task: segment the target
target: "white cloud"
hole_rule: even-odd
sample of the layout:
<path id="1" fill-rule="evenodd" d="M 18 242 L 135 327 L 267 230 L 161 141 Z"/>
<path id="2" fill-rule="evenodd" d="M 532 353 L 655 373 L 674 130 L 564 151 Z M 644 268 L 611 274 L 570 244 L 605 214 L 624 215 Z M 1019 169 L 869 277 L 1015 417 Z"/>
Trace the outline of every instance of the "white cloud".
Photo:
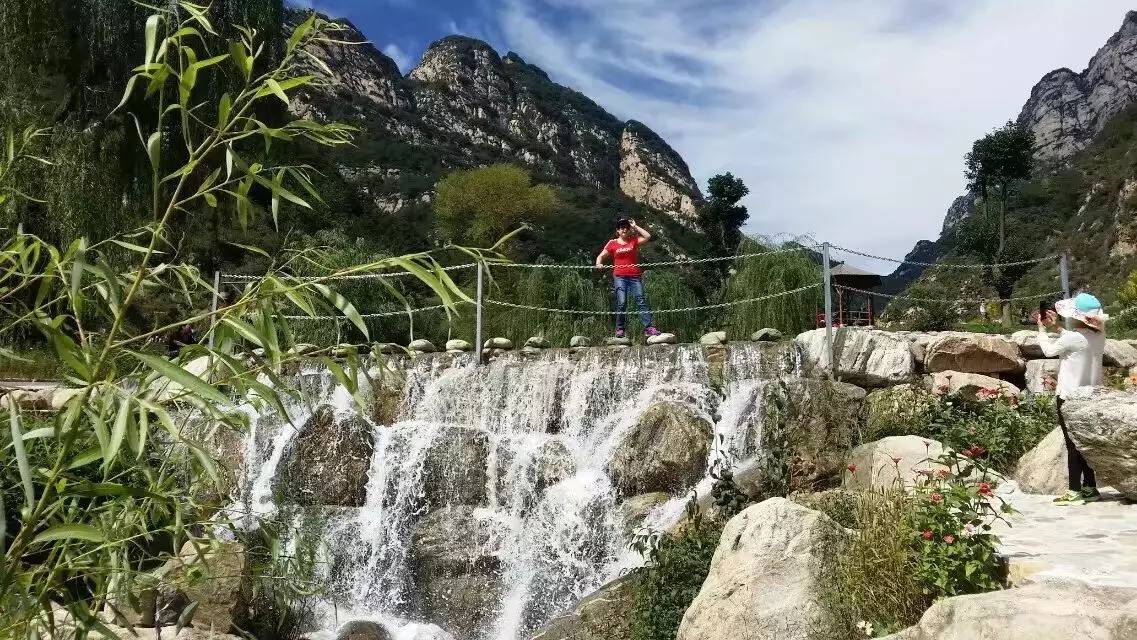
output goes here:
<path id="1" fill-rule="evenodd" d="M 395 43 L 391 43 L 382 48 L 382 52 L 394 61 L 403 73 L 407 73 L 413 66 L 413 62 L 410 56 Z"/>
<path id="2" fill-rule="evenodd" d="M 699 182 L 727 169 L 749 184 L 750 232 L 805 234 L 879 254 L 901 256 L 919 239 L 937 237 L 947 206 L 965 189 L 961 162 L 973 139 L 1017 115 L 1035 82 L 1046 72 L 1062 66 L 1081 71 L 1093 54 L 1119 26 L 1128 6 L 1118 0 L 1072 3 L 1059 0 L 973 0 L 945 5 L 904 0 L 754 2 L 711 0 L 506 0 L 498 24 L 507 46 L 548 71 L 557 80 L 581 90 L 621 117 L 641 119 L 665 137 L 687 160 Z M 889 264 L 868 264 L 872 269 L 891 270 Z"/>

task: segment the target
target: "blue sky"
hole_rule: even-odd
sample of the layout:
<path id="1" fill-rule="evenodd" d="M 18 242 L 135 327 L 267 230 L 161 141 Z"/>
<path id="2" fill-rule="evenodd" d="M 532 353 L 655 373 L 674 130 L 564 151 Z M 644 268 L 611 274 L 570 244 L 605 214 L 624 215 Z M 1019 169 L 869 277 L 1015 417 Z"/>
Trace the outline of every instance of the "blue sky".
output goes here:
<path id="1" fill-rule="evenodd" d="M 685 157 L 700 185 L 717 172 L 732 171 L 751 187 L 749 232 L 767 235 L 804 235 L 899 258 L 919 239 L 937 237 L 947 205 L 963 191 L 962 159 L 974 139 L 1017 114 L 1036 80 L 1058 66 L 1081 71 L 1095 51 L 1119 28 L 1128 5 L 1116 0 L 942 0 L 526 0 L 296 0 L 300 4 L 349 19 L 408 72 L 432 40 L 457 32 L 486 40 L 501 53 L 512 50 L 546 70 L 554 80 L 584 92 L 619 117 L 640 119 L 658 132 Z M 890 264 L 863 265 L 888 272 Z"/>

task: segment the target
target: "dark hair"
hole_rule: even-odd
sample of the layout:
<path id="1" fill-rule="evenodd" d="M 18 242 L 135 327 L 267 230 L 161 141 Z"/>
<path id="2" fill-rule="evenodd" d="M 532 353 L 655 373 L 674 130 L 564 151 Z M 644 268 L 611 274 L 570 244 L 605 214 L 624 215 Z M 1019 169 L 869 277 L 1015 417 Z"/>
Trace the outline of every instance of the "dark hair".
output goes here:
<path id="1" fill-rule="evenodd" d="M 621 218 L 616 222 L 615 227 L 616 229 L 629 228 L 631 227 L 631 223 L 629 219 L 625 218 Z"/>

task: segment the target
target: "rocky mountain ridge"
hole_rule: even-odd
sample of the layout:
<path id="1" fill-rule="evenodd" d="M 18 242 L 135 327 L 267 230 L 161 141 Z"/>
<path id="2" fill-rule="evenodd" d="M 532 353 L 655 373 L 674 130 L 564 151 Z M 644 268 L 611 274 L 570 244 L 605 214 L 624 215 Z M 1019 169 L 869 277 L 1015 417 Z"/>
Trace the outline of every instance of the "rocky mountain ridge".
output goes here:
<path id="1" fill-rule="evenodd" d="M 663 213 L 690 230 L 695 227 L 695 211 L 703 197 L 684 160 L 656 134 L 638 121 L 621 121 L 579 92 L 552 82 L 545 72 L 511 51 L 502 58 L 489 44 L 466 36 L 447 36 L 429 45 L 420 62 L 405 76 L 350 23 L 340 20 L 345 30 L 341 38 L 359 45 L 324 44 L 312 51 L 328 68 L 338 82 L 297 94 L 291 105 L 294 113 L 351 122 L 362 129 L 357 139 L 380 140 L 387 147 L 401 147 L 401 154 L 379 154 L 349 169 L 351 181 L 363 187 L 389 211 L 429 190 L 435 177 L 445 171 L 499 162 L 516 162 L 527 166 L 542 178 L 561 184 L 619 191 L 633 200 Z M 407 173 L 420 175 L 422 180 L 407 180 Z M 379 175 L 392 180 L 373 181 Z M 397 193 L 407 198 L 390 198 Z"/>

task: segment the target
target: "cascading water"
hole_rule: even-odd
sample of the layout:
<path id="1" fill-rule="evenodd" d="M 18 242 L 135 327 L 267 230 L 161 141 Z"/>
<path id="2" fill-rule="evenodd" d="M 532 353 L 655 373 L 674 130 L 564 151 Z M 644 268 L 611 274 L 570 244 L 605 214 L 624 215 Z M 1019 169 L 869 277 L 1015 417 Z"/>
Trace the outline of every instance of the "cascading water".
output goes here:
<path id="1" fill-rule="evenodd" d="M 318 512 L 326 551 L 321 567 L 329 591 L 315 623 L 327 631 L 348 619 L 378 619 L 406 640 L 448 637 L 432 621 L 469 640 L 522 640 L 580 598 L 642 561 L 631 549 L 607 464 L 622 438 L 651 404 L 662 401 L 678 402 L 715 425 L 716 439 L 706 465 L 751 454 L 761 446 L 760 389 L 764 382 L 792 370 L 791 350 L 769 345 L 730 344 L 716 366 L 698 346 L 569 351 L 551 350 L 536 356 L 510 353 L 478 368 L 469 356 L 427 356 L 416 359 L 407 372 L 401 418 L 389 426 L 372 425 L 374 440 L 363 505 L 353 508 L 306 509 L 306 518 Z M 261 518 L 274 511 L 273 479 L 296 433 L 318 404 L 331 404 L 339 415 L 355 413 L 347 393 L 311 370 L 302 401 L 288 407 L 293 426 L 273 414 L 254 415 L 246 449 L 244 493 L 248 511 Z M 647 525 L 662 528 L 677 520 L 686 498 L 678 495 L 649 514 Z"/>

